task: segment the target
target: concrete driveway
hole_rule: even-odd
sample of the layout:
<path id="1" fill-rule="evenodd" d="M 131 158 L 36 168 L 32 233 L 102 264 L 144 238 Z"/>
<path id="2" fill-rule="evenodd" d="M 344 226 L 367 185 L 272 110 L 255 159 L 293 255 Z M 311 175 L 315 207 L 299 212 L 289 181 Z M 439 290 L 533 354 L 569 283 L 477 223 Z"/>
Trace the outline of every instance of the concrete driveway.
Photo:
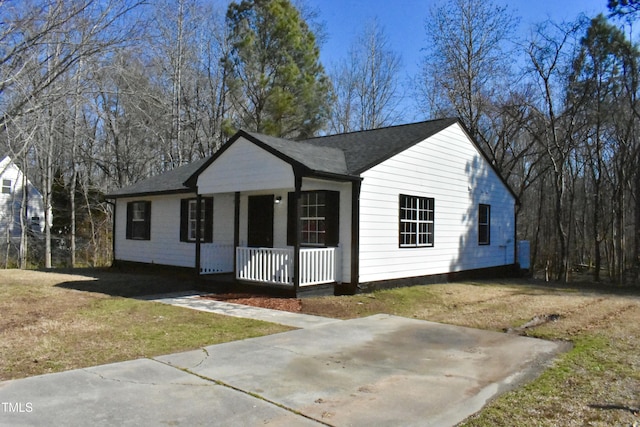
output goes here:
<path id="1" fill-rule="evenodd" d="M 336 322 L 274 335 L 216 345 L 193 351 L 5 382 L 0 383 L 0 425 L 63 425 L 72 426 L 151 425 L 300 426 L 323 425 L 348 426 L 453 426 L 481 409 L 488 400 L 538 374 L 560 350 L 558 343 L 386 315 L 376 315 L 370 317 Z"/>

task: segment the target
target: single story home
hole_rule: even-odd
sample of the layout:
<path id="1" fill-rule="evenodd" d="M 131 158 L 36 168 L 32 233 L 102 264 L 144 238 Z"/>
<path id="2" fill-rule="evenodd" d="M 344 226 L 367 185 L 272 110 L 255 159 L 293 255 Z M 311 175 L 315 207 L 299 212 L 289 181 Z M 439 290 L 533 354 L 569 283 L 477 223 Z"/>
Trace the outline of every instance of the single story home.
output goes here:
<path id="1" fill-rule="evenodd" d="M 2 186 L 0 190 L 0 235 L 3 240 L 10 240 L 19 239 L 23 229 L 33 235 L 40 236 L 44 229 L 44 209 L 43 196 L 9 156 L 5 156 L 0 162 L 0 182 Z"/>
<path id="2" fill-rule="evenodd" d="M 114 239 L 114 260 L 191 268 L 200 274 L 232 274 L 236 281 L 288 289 L 297 295 L 316 289 L 328 289 L 351 293 L 363 288 L 430 281 L 466 272 L 491 272 L 516 266 L 516 196 L 457 119 L 451 118 L 295 141 L 244 131 L 237 132 L 216 154 L 111 193 L 108 197 L 115 200 Z"/>

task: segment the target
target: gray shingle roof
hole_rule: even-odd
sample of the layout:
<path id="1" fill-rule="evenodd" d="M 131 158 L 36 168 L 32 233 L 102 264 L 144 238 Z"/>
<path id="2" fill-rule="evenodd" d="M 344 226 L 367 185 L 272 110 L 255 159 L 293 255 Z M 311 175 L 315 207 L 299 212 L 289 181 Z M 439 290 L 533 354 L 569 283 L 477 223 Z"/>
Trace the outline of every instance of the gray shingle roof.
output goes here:
<path id="1" fill-rule="evenodd" d="M 289 161 L 303 166 L 315 173 L 325 173 L 352 178 L 398 153 L 458 122 L 456 118 L 449 118 L 369 130 L 314 138 L 301 141 L 293 141 L 252 132 L 241 131 L 228 142 L 227 146 L 237 140 L 239 136 L 244 136 L 276 155 Z M 147 179 L 128 187 L 117 190 L 109 194 L 108 198 L 145 195 L 177 193 L 195 191 L 195 183 L 197 176 L 213 162 L 227 147 L 223 147 L 221 151 L 206 159 L 202 159 L 159 175 Z"/>
<path id="2" fill-rule="evenodd" d="M 114 191 L 105 196 L 108 198 L 113 198 L 144 195 L 163 194 L 187 192 L 195 191 L 184 184 L 208 159 L 204 158 L 152 177 L 146 179 L 132 185 Z"/>
<path id="3" fill-rule="evenodd" d="M 298 142 L 255 133 L 248 132 L 249 135 L 289 158 L 298 162 L 313 171 L 317 171 L 343 175 L 348 174 L 344 153 L 342 149 L 302 142 Z"/>
<path id="4" fill-rule="evenodd" d="M 399 153 L 419 142 L 435 134 L 457 122 L 456 118 L 448 118 L 364 131 L 313 138 L 302 142 L 320 147 L 330 147 L 338 149 L 344 152 L 348 173 L 357 175 Z"/>

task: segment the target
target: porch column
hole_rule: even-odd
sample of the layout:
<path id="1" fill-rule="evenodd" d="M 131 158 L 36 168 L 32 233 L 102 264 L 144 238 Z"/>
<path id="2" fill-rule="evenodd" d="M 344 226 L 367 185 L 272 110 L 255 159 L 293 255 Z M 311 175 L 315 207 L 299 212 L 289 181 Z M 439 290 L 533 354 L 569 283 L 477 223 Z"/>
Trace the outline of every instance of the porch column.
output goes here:
<path id="1" fill-rule="evenodd" d="M 195 256 L 196 264 L 196 274 L 199 275 L 201 266 L 201 225 L 203 218 L 201 218 L 202 195 L 198 194 L 196 200 L 196 236 Z"/>
<path id="2" fill-rule="evenodd" d="M 361 180 L 352 181 L 352 205 L 351 210 L 352 214 L 351 219 L 351 274 L 350 285 L 351 291 L 355 294 L 359 285 L 359 232 L 360 218 L 359 214 L 360 210 L 360 198 Z"/>
<path id="3" fill-rule="evenodd" d="M 240 216 L 240 192 L 235 192 L 234 201 L 234 246 L 233 253 L 234 251 L 233 261 L 234 277 L 237 273 L 237 256 L 235 255 L 240 242 L 239 234 Z"/>
<path id="4" fill-rule="evenodd" d="M 300 247 L 301 225 L 301 218 L 302 210 L 300 202 L 301 194 L 302 178 L 299 173 L 295 173 L 295 191 L 293 201 L 294 199 L 294 207 L 293 211 L 296 212 L 295 225 L 295 231 L 293 243 L 294 243 L 294 292 L 296 296 L 300 285 L 300 274 L 301 270 L 300 265 Z"/>

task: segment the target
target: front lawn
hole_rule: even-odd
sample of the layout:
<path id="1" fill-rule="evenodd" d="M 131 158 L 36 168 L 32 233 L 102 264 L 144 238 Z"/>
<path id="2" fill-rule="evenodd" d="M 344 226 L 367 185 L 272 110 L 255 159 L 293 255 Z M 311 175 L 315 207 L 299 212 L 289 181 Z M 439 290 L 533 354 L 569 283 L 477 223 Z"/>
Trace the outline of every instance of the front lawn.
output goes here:
<path id="1" fill-rule="evenodd" d="M 84 275 L 75 275 L 19 270 L 1 270 L 0 275 L 0 381 L 96 365 L 195 349 L 208 345 L 280 332 L 291 328 L 259 321 L 221 316 L 168 305 L 94 292 L 102 286 L 113 294 L 131 293 L 136 294 L 151 293 L 171 289 L 172 277 L 117 273 L 97 270 L 84 271 Z M 190 284 L 181 279 L 180 286 L 187 289 Z"/>
<path id="2" fill-rule="evenodd" d="M 556 286 L 536 281 L 510 280 L 460 283 L 408 287 L 353 296 L 308 298 L 302 300 L 302 312 L 336 318 L 351 318 L 383 313 L 457 325 L 525 335 L 533 337 L 570 342 L 574 347 L 560 355 L 540 377 L 518 389 L 505 393 L 463 424 L 467 426 L 640 426 L 640 327 L 640 290 L 600 286 Z M 123 273 L 112 270 L 79 270 L 75 275 L 15 270 L 0 270 L 0 380 L 23 377 L 192 349 L 208 345 L 284 331 L 288 328 L 263 322 L 233 318 L 129 298 L 136 295 L 191 289 L 197 285 L 186 278 Z"/>

